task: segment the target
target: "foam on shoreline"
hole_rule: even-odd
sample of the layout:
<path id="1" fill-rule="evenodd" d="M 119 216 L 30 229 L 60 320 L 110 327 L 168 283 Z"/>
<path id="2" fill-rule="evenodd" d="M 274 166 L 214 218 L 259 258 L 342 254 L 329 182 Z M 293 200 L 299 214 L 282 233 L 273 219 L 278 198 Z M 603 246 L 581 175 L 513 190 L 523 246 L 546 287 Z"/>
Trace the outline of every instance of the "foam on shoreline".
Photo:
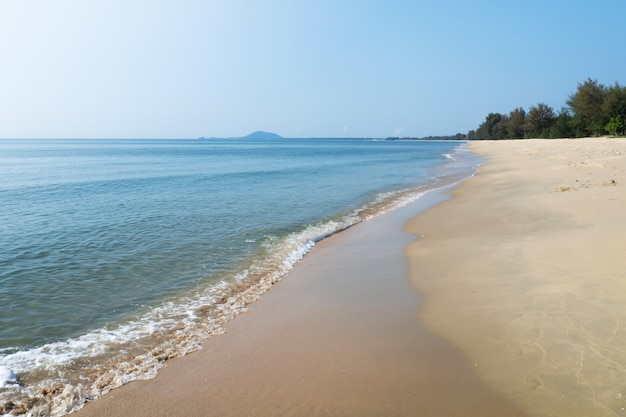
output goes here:
<path id="1" fill-rule="evenodd" d="M 427 331 L 415 318 L 420 298 L 407 281 L 404 248 L 414 238 L 401 230 L 407 219 L 448 197 L 442 191 L 426 193 L 414 203 L 370 219 L 321 241 L 293 270 L 289 277 L 251 306 L 249 313 L 227 323 L 228 332 L 222 336 L 206 340 L 203 349 L 186 358 L 173 360 L 152 380 L 127 385 L 78 411 L 77 417 L 116 415 L 151 416 L 157 414 L 180 416 L 209 414 L 227 417 L 292 415 L 299 416 L 359 415 L 365 417 L 383 415 L 455 415 L 488 417 L 521 416 L 515 406 L 497 395 L 478 380 L 473 367 L 452 347 Z"/>
<path id="2" fill-rule="evenodd" d="M 6 390 L 0 392 L 0 414 L 20 415 L 24 414 L 60 416 L 81 407 L 84 402 L 97 398 L 131 381 L 153 378 L 168 359 L 184 355 L 199 350 L 206 339 L 224 333 L 224 324 L 241 313 L 276 283 L 282 280 L 291 270 L 318 242 L 363 221 L 404 206 L 419 199 L 427 191 L 452 184 L 472 173 L 472 165 L 463 159 L 464 150 L 460 148 L 456 154 L 459 160 L 451 155 L 439 172 L 444 174 L 433 178 L 430 184 L 393 193 L 381 193 L 371 202 L 352 212 L 305 228 L 282 237 L 268 236 L 261 245 L 261 253 L 257 254 L 241 269 L 210 287 L 150 309 L 141 316 L 122 324 L 100 329 L 74 339 L 63 340 L 27 350 L 5 353 L 0 359 L 0 366 L 12 370 L 5 380 L 10 381 L 10 375 L 19 377 L 21 384 L 19 392 Z"/>

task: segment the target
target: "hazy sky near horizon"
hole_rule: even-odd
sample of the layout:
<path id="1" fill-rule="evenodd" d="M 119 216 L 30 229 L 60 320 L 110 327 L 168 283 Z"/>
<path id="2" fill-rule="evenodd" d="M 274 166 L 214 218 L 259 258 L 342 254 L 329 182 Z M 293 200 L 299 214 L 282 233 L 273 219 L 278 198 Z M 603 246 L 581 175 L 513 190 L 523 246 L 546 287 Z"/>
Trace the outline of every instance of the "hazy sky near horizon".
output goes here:
<path id="1" fill-rule="evenodd" d="M 589 77 L 606 85 L 626 83 L 623 19 L 626 13 L 625 0 L 528 0 L 521 2 L 483 0 L 391 1 L 351 0 L 55 0 L 0 0 L 0 138 L 44 137 L 85 138 L 179 138 L 243 136 L 256 130 L 273 131 L 285 137 L 367 137 L 447 135 L 476 128 L 490 112 L 507 113 L 517 107 L 527 108 L 542 101 L 558 111 L 578 85 Z"/>

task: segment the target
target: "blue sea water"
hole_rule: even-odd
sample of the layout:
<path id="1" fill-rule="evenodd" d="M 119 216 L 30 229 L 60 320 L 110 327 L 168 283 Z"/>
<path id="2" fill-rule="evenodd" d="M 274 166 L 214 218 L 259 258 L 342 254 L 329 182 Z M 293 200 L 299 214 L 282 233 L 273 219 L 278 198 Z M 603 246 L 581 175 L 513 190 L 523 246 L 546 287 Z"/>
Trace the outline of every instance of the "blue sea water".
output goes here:
<path id="1" fill-rule="evenodd" d="M 449 184 L 471 174 L 474 163 L 458 142 L 389 141 L 331 139 L 244 140 L 0 140 L 0 414 L 64 415 L 81 404 L 133 379 L 151 378 L 166 359 L 198 349 L 204 339 L 223 332 L 222 324 L 242 311 L 288 272 L 320 239 L 418 198 L 427 190 Z"/>

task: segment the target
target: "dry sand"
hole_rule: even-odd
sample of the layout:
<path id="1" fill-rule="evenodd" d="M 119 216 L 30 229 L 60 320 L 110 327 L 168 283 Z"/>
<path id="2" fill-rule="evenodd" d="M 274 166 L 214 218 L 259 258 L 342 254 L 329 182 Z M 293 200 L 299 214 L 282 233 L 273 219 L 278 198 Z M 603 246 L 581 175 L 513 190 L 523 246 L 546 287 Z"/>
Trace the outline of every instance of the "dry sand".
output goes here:
<path id="1" fill-rule="evenodd" d="M 414 218 L 407 228 L 422 238 L 408 247 L 412 283 L 424 294 L 420 317 L 430 330 L 440 335 L 467 354 L 482 380 L 505 397 L 512 399 L 530 416 L 626 416 L 626 185 L 626 140 L 586 139 L 582 140 L 535 140 L 470 143 L 470 150 L 489 159 L 477 175 L 453 191 L 454 198 Z"/>

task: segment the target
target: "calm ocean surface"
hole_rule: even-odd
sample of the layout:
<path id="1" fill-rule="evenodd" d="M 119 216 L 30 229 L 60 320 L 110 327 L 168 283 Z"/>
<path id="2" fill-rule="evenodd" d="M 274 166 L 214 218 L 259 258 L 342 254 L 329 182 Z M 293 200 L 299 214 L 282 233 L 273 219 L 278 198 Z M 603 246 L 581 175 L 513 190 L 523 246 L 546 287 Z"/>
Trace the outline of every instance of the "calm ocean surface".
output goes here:
<path id="1" fill-rule="evenodd" d="M 444 142 L 292 139 L 267 141 L 216 140 L 0 140 L 0 414 L 61 415 L 129 380 L 153 377 L 164 360 L 198 349 L 203 339 L 222 332 L 222 324 L 241 311 L 287 273 L 318 240 L 372 216 L 419 198 L 422 192 L 470 176 L 476 163 L 456 142 Z"/>

